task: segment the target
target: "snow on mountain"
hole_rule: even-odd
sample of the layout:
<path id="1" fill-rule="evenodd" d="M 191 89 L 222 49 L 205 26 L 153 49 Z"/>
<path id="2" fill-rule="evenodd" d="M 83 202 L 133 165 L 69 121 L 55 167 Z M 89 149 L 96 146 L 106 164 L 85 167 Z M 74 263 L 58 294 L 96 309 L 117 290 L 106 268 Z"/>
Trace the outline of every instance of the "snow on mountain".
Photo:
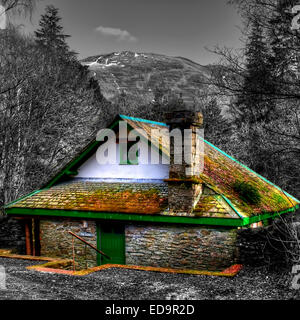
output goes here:
<path id="1" fill-rule="evenodd" d="M 99 82 L 103 94 L 108 100 L 113 101 L 118 97 L 121 92 L 142 97 L 143 100 L 150 102 L 154 100 L 154 92 L 157 87 L 172 91 L 176 93 L 182 93 L 185 101 L 189 103 L 194 103 L 195 98 L 209 89 L 204 85 L 205 79 L 210 74 L 209 69 L 198 64 L 188 59 L 180 57 L 171 57 L 161 54 L 130 52 L 132 51 L 125 51 L 123 52 L 117 52 L 89 57 L 81 61 L 83 65 L 88 66 L 92 73 Z"/>

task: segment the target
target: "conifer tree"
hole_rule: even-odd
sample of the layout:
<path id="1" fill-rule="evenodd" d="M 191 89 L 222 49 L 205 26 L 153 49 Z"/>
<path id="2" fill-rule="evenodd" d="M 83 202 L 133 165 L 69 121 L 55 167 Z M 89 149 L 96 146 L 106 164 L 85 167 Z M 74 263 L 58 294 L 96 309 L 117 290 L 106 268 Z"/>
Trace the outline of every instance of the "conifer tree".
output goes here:
<path id="1" fill-rule="evenodd" d="M 218 100 L 214 97 L 209 101 L 201 106 L 200 108 L 202 112 L 204 119 L 204 130 L 205 138 L 210 142 L 217 146 L 221 146 L 224 142 L 225 134 L 230 128 L 229 121 L 222 114 L 222 110 L 219 105 Z"/>
<path id="2" fill-rule="evenodd" d="M 69 47 L 66 41 L 70 36 L 63 33 L 63 28 L 60 24 L 61 18 L 58 14 L 58 9 L 51 5 L 46 7 L 46 14 L 42 15 L 39 24 L 40 28 L 35 32 L 36 42 L 41 47 L 47 51 L 55 54 L 61 57 L 70 58 L 74 57 L 74 52 L 70 51 Z"/>
<path id="3" fill-rule="evenodd" d="M 299 91 L 299 86 L 295 86 L 295 82 L 298 82 L 300 71 L 300 33 L 291 31 L 291 23 L 293 18 L 292 7 L 297 4 L 298 0 L 278 0 L 275 7 L 275 11 L 269 22 L 269 34 L 268 32 L 270 47 L 272 51 L 271 62 L 274 67 L 273 76 L 277 84 L 276 91 L 283 94 L 293 95 L 293 91 Z"/>
<path id="4" fill-rule="evenodd" d="M 237 119 L 236 124 L 247 127 L 247 136 L 240 137 L 241 140 L 246 140 L 247 150 L 247 161 L 254 170 L 261 174 L 265 174 L 265 151 L 263 148 L 263 137 L 258 133 L 260 125 L 270 123 L 273 117 L 275 105 L 273 101 L 269 96 L 273 91 L 272 66 L 270 63 L 270 56 L 264 32 L 259 20 L 253 20 L 250 25 L 248 40 L 245 49 L 245 68 L 241 93 L 238 97 L 236 104 L 240 114 Z"/>
<path id="5" fill-rule="evenodd" d="M 251 25 L 249 37 L 246 45 L 245 54 L 246 58 L 244 82 L 242 92 L 238 99 L 237 103 L 240 107 L 239 108 L 242 112 L 243 119 L 250 123 L 254 123 L 263 121 L 267 122 L 271 120 L 270 116 L 273 110 L 274 105 L 267 96 L 273 93 L 272 66 L 270 63 L 270 56 L 263 31 L 263 29 L 258 21 L 254 20 Z"/>

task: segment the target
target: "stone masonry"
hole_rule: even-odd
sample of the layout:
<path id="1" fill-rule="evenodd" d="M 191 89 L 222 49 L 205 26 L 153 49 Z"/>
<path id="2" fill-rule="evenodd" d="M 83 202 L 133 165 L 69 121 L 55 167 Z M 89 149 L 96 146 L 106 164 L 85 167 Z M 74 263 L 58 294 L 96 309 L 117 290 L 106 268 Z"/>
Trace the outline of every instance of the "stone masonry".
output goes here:
<path id="1" fill-rule="evenodd" d="M 167 268 L 183 269 L 220 271 L 234 264 L 237 258 L 236 243 L 236 229 L 216 228 L 193 226 L 146 224 L 127 224 L 125 228 L 126 243 L 125 247 L 126 259 L 126 264 L 130 265 L 149 266 Z M 82 231 L 83 222 L 79 220 L 63 219 L 59 220 L 40 220 L 40 226 L 41 252 L 42 256 L 72 259 L 72 238 L 68 231 L 78 234 Z M 97 256 L 95 252 L 78 240 L 74 238 L 75 252 L 75 260 L 78 264 L 77 269 L 95 267 L 97 264 Z M 88 221 L 88 228 L 83 231 L 93 233 L 93 238 L 83 238 L 95 246 L 97 246 L 96 221 Z"/>
<path id="2" fill-rule="evenodd" d="M 67 232 L 70 231 L 78 235 L 82 232 L 91 233 L 93 237 L 81 237 L 85 240 L 96 247 L 97 247 L 97 240 L 96 223 L 93 221 L 87 221 L 87 228 L 83 228 L 83 220 L 60 219 L 62 220 L 40 220 L 40 231 L 41 253 L 42 256 L 72 259 L 73 255 L 72 244 L 72 236 Z M 78 268 L 89 268 L 97 266 L 97 256 L 96 251 L 87 246 L 82 242 L 75 238 L 74 237 L 75 256 L 75 260 L 78 265 Z"/>
<path id="3" fill-rule="evenodd" d="M 194 208 L 202 193 L 203 185 L 201 184 L 196 184 L 188 182 L 169 182 L 168 185 L 169 194 L 168 197 L 168 201 L 171 212 L 176 212 L 176 215 L 185 216 L 193 216 L 196 214 L 191 212 Z"/>
<path id="4" fill-rule="evenodd" d="M 126 226 L 126 264 L 134 265 L 181 269 L 221 271 L 235 263 L 237 257 L 236 244 L 236 229 L 212 228 L 204 227 L 165 225 L 132 225 Z"/>
<path id="5" fill-rule="evenodd" d="M 281 242 L 277 240 L 280 235 L 276 234 L 277 230 L 273 224 L 268 227 L 253 229 L 234 229 L 217 227 L 157 224 L 132 224 L 125 225 L 126 245 L 125 243 L 126 265 L 148 266 L 166 268 L 220 271 L 236 263 L 255 266 L 274 265 L 278 266 L 285 264 L 285 251 L 279 246 Z M 97 247 L 96 221 L 88 221 L 87 229 L 83 229 L 83 220 L 61 219 L 59 220 L 40 220 L 41 255 L 43 256 L 72 259 L 72 238 L 67 231 L 71 231 L 79 235 L 82 231 L 92 233 L 92 237 L 82 237 L 87 241 Z M 97 266 L 97 256 L 95 251 L 84 245 L 81 241 L 74 239 L 75 251 L 75 259 L 78 269 Z M 270 244 L 270 238 L 275 240 Z"/>
<path id="6" fill-rule="evenodd" d="M 201 160 L 198 139 L 198 130 L 203 127 L 203 115 L 199 112 L 193 112 L 186 110 L 175 110 L 165 114 L 166 122 L 170 127 L 171 135 L 177 132 L 177 135 L 182 137 L 179 139 L 174 137 L 170 139 L 170 166 L 168 183 L 169 185 L 169 198 L 168 200 L 170 212 L 179 215 L 193 216 L 193 210 L 198 199 L 202 192 L 202 186 L 201 182 L 195 180 L 200 174 L 200 167 Z"/>

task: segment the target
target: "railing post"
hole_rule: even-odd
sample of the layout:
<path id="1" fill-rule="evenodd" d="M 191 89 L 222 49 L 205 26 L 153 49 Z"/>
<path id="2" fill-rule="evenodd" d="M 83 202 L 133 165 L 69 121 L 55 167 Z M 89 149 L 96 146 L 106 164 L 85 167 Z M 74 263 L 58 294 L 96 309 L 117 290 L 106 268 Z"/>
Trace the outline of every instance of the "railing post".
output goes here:
<path id="1" fill-rule="evenodd" d="M 111 258 L 107 255 L 101 251 L 97 249 L 97 248 L 86 241 L 82 238 L 70 231 L 68 231 L 69 234 L 81 241 L 90 247 L 94 250 L 96 251 L 100 254 L 107 258 L 107 259 L 111 260 Z"/>

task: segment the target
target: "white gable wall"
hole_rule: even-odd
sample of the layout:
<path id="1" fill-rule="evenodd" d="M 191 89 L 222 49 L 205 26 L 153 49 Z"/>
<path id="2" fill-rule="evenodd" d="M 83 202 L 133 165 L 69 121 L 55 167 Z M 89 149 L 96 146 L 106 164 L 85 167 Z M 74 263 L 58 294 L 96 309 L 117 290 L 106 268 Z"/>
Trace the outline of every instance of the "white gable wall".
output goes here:
<path id="1" fill-rule="evenodd" d="M 142 164 L 146 162 L 141 158 L 144 152 L 140 152 L 139 165 L 119 165 L 119 145 L 117 145 L 117 164 L 107 164 L 103 165 L 99 164 L 96 158 L 96 153 L 90 158 L 78 169 L 79 174 L 75 178 L 85 178 L 108 179 L 138 179 L 155 180 L 168 179 L 169 175 L 169 165 L 162 164 L 162 160 L 160 158 L 160 164 L 150 164 L 151 157 L 149 153 L 148 158 L 148 164 Z M 144 143 L 140 145 L 144 150 L 148 150 L 148 145 Z"/>

